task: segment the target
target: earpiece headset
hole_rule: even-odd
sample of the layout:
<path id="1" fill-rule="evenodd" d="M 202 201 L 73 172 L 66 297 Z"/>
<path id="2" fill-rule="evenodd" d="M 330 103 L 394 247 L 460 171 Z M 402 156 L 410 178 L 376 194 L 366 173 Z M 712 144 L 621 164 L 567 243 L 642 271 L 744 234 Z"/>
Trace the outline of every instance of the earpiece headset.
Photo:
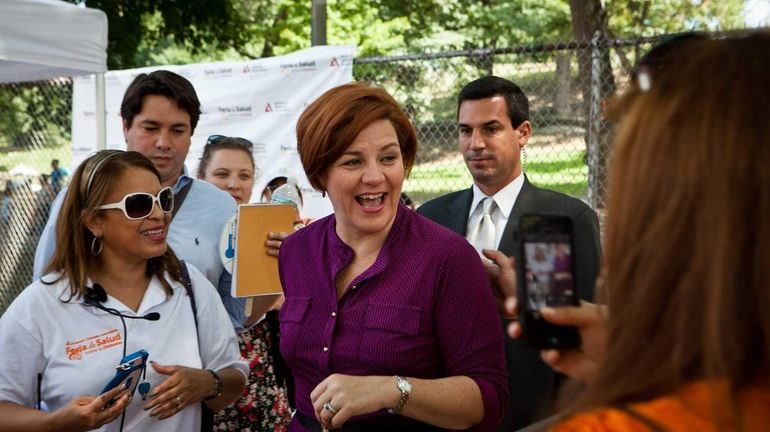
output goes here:
<path id="1" fill-rule="evenodd" d="M 161 315 L 155 311 L 142 316 L 134 316 L 122 314 L 118 310 L 111 308 L 107 308 L 100 303 L 107 301 L 107 296 L 106 292 L 101 285 L 97 283 L 87 289 L 84 300 L 84 303 L 95 307 L 111 314 L 122 318 L 135 319 L 144 319 L 150 321 L 156 321 L 160 319 Z"/>
<path id="2" fill-rule="evenodd" d="M 126 315 L 115 309 L 106 307 L 100 303 L 107 301 L 107 296 L 106 292 L 100 284 L 97 283 L 88 288 L 84 297 L 84 303 L 88 305 L 93 306 L 108 313 L 119 317 L 123 325 L 124 332 L 123 343 L 123 358 L 126 354 L 127 332 L 125 321 L 125 318 L 132 319 L 142 319 L 150 321 L 156 321 L 160 319 L 160 314 L 156 312 L 149 313 L 142 316 L 136 316 Z"/>

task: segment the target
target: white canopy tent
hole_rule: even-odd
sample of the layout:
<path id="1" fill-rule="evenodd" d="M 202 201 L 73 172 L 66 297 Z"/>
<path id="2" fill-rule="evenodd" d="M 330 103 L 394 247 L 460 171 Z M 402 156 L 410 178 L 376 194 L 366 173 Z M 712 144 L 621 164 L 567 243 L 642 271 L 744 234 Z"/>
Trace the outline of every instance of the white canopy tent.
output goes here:
<path id="1" fill-rule="evenodd" d="M 51 78 L 89 74 L 96 74 L 97 116 L 102 121 L 97 121 L 99 148 L 104 148 L 104 82 L 103 75 L 106 71 L 107 25 L 107 16 L 100 10 L 85 8 L 59 0 L 0 0 L 0 83 L 36 81 Z"/>

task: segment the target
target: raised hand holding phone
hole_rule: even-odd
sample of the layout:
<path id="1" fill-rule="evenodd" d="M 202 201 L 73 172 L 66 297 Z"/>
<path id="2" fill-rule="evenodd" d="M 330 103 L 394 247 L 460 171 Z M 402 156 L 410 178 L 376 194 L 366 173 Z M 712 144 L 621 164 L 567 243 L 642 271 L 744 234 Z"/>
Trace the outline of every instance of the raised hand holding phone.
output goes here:
<path id="1" fill-rule="evenodd" d="M 540 311 L 543 318 L 552 324 L 574 326 L 580 334 L 581 342 L 579 348 L 566 350 L 550 349 L 541 351 L 542 360 L 556 370 L 574 379 L 585 382 L 590 382 L 599 368 L 604 357 L 607 336 L 605 324 L 608 314 L 608 307 L 583 301 L 580 307 L 574 307 L 544 308 Z"/>
<path id="2" fill-rule="evenodd" d="M 482 261 L 490 281 L 500 314 L 507 318 L 515 320 L 518 313 L 516 305 L 516 281 L 515 258 L 506 256 L 502 251 L 488 249 L 484 249 L 482 252 L 489 261 L 483 260 Z"/>
<path id="3" fill-rule="evenodd" d="M 580 335 L 581 345 L 574 349 L 546 349 L 541 351 L 542 360 L 556 370 L 572 378 L 589 383 L 603 360 L 606 343 L 606 330 L 605 323 L 608 313 L 607 307 L 583 301 L 579 307 L 570 306 L 562 307 L 547 307 L 540 309 L 540 314 L 545 321 L 555 325 L 575 326 Z M 514 317 L 519 314 L 519 305 L 516 295 L 516 275 L 514 259 L 496 250 L 483 250 L 484 255 L 494 263 L 486 267 L 503 316 Z M 507 327 L 508 336 L 514 339 L 520 338 L 523 333 L 522 326 L 515 318 Z"/>

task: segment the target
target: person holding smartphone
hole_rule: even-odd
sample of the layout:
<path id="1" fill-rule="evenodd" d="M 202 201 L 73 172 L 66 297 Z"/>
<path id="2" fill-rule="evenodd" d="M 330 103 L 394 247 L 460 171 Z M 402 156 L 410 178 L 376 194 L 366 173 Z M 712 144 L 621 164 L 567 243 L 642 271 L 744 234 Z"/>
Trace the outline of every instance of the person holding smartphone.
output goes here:
<path id="1" fill-rule="evenodd" d="M 770 176 L 770 125 L 761 113 L 770 112 L 770 99 L 762 96 L 770 92 L 770 32 L 759 31 L 713 40 L 703 38 L 688 43 L 686 54 L 668 60 L 664 73 L 641 72 L 647 85 L 633 89 L 623 102 L 610 179 L 605 255 L 599 298 L 608 298 L 608 314 L 591 305 L 557 310 L 545 317 L 555 323 L 579 325 L 584 343 L 578 350 L 544 354 L 557 368 L 570 371 L 588 381 L 585 391 L 571 406 L 552 431 L 717 430 L 765 431 L 770 423 L 770 307 L 766 272 L 770 265 Z M 498 255 L 501 270 L 510 276 L 510 263 Z M 510 293 L 511 277 L 500 287 Z M 517 301 L 508 299 L 509 311 Z"/>
<path id="2" fill-rule="evenodd" d="M 555 370 L 581 382 L 591 382 L 604 358 L 607 337 L 606 320 L 608 316 L 607 306 L 584 301 L 578 306 L 561 305 L 557 307 L 539 307 L 538 312 L 544 321 L 554 325 L 574 327 L 580 334 L 580 345 L 578 349 L 568 348 L 549 348 L 541 350 L 542 360 Z M 499 308 L 502 315 L 514 318 L 507 327 L 507 333 L 510 338 L 515 340 L 524 336 L 524 330 L 518 318 L 522 304 L 518 299 L 515 260 L 500 251 L 484 250 L 484 255 L 493 263 L 486 267 L 498 299 Z"/>
<path id="3" fill-rule="evenodd" d="M 140 153 L 104 149 L 84 161 L 76 171 L 65 196 L 56 229 L 56 249 L 47 274 L 23 290 L 0 319 L 0 349 L 4 353 L 0 371 L 0 431 L 36 430 L 78 431 L 85 430 L 116 431 L 196 431 L 202 428 L 202 403 L 215 412 L 236 401 L 244 386 L 247 367 L 241 360 L 233 328 L 215 289 L 202 273 L 194 267 L 179 261 L 165 242 L 175 198 L 170 187 L 162 187 L 159 173 L 151 161 Z M 127 393 L 120 386 L 99 395 L 115 375 L 115 369 L 126 355 L 144 349 L 149 355 L 150 364 L 141 380 L 142 397 Z"/>

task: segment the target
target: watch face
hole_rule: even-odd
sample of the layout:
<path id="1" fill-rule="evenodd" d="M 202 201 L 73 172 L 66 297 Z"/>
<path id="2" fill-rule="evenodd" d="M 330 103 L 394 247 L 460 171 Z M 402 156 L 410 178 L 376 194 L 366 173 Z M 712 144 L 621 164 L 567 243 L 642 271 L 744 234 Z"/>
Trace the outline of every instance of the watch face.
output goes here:
<path id="1" fill-rule="evenodd" d="M 398 381 L 398 386 L 401 391 L 407 393 L 411 393 L 412 389 L 412 387 L 411 382 L 404 378 L 400 378 Z"/>

